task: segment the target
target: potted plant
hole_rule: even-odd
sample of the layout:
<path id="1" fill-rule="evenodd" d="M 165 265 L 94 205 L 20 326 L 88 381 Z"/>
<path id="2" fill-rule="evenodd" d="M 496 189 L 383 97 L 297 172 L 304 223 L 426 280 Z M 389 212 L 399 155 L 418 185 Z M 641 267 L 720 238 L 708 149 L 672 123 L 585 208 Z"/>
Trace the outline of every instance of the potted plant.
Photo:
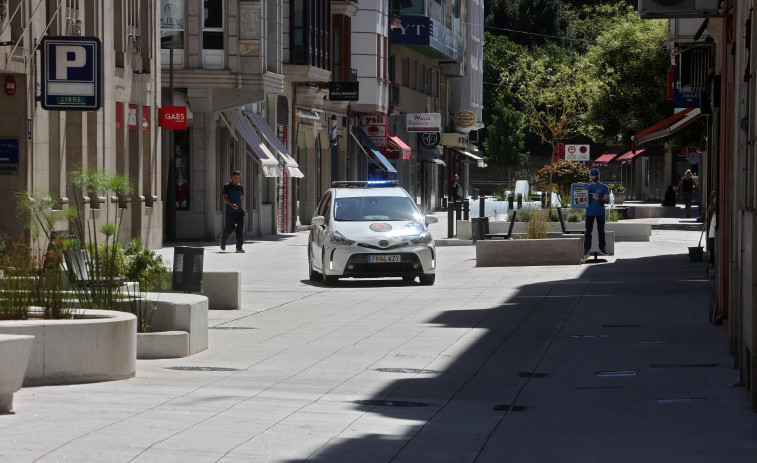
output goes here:
<path id="1" fill-rule="evenodd" d="M 609 184 L 608 187 L 612 191 L 614 198 L 614 202 L 616 205 L 623 204 L 626 198 L 626 194 L 627 190 L 623 185 L 619 184 Z"/>

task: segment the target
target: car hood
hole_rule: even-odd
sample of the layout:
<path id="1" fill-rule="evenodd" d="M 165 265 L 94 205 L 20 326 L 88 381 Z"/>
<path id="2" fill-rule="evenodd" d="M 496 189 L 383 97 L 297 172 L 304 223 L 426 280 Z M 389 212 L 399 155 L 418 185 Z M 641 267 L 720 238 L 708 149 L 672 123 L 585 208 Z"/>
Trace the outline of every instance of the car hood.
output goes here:
<path id="1" fill-rule="evenodd" d="M 372 242 L 382 240 L 389 240 L 393 242 L 416 238 L 427 229 L 422 222 L 414 221 L 367 221 L 365 222 L 338 222 L 335 228 L 346 238 L 363 242 Z"/>

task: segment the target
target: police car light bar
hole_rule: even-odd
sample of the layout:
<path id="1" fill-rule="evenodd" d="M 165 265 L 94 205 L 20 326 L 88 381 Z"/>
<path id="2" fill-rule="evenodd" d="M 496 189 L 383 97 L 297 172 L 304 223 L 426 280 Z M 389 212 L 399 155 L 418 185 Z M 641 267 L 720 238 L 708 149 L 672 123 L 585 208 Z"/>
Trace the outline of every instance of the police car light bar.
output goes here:
<path id="1" fill-rule="evenodd" d="M 375 180 L 371 181 L 332 181 L 332 188 L 349 188 L 382 187 L 394 187 L 398 186 L 398 180 Z"/>

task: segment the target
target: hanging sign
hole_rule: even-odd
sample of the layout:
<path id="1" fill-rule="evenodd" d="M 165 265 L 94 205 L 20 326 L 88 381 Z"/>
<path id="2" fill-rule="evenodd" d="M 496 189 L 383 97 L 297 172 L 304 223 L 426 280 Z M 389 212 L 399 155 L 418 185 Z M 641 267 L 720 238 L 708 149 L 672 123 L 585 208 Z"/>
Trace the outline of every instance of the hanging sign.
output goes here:
<path id="1" fill-rule="evenodd" d="M 102 107 L 102 84 L 103 80 L 102 61 L 102 49 L 101 40 L 96 37 L 62 36 L 43 36 L 40 41 L 40 49 L 42 53 L 41 74 L 41 88 L 42 92 L 41 103 L 42 108 L 46 110 L 66 110 L 97 111 Z"/>
<path id="2" fill-rule="evenodd" d="M 569 144 L 565 146 L 565 160 L 570 161 L 590 161 L 590 145 L 586 144 L 577 145 L 575 144 Z"/>
<path id="3" fill-rule="evenodd" d="M 169 130 L 187 130 L 187 108 L 184 106 L 166 106 L 159 109 L 159 126 L 164 129 Z"/>

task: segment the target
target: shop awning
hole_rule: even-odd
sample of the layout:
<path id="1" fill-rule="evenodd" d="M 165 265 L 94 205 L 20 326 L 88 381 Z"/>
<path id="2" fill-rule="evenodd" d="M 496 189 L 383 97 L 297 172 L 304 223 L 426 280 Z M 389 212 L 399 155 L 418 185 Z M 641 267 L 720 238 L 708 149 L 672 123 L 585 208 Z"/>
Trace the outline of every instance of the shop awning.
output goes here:
<path id="1" fill-rule="evenodd" d="M 359 146 L 367 156 L 386 172 L 396 173 L 397 172 L 395 168 L 380 152 L 367 135 L 362 128 L 358 127 L 352 126 L 350 132 L 357 142 Z"/>
<path id="2" fill-rule="evenodd" d="M 638 149 L 634 152 L 633 150 L 629 151 L 618 157 L 615 160 L 623 165 L 630 164 L 635 158 L 643 153 L 646 149 Z"/>
<path id="3" fill-rule="evenodd" d="M 477 167 L 486 167 L 483 157 L 479 156 L 468 151 L 456 148 L 453 148 L 453 152 L 454 151 L 472 160 L 476 161 L 477 165 Z"/>
<path id="4" fill-rule="evenodd" d="M 421 146 L 421 150 L 427 155 L 432 162 L 442 166 L 446 166 L 445 162 L 432 150 Z"/>
<path id="5" fill-rule="evenodd" d="M 690 124 L 701 117 L 701 109 L 697 108 L 687 108 L 667 118 L 652 126 L 637 133 L 631 138 L 633 143 L 640 144 L 661 138 L 671 134 Z"/>
<path id="6" fill-rule="evenodd" d="M 233 109 L 221 111 L 221 115 L 230 126 L 237 130 L 255 154 L 260 162 L 263 172 L 266 177 L 277 177 L 280 175 L 279 162 L 257 135 L 251 125 L 242 115 L 239 111 Z"/>
<path id="7" fill-rule="evenodd" d="M 390 149 L 394 151 L 400 151 L 401 155 L 400 156 L 401 159 L 411 159 L 411 148 L 398 137 L 391 132 L 387 128 L 387 143 Z"/>
<path id="8" fill-rule="evenodd" d="M 593 162 L 592 167 L 607 167 L 609 162 L 613 160 L 617 156 L 622 152 L 619 148 L 614 148 L 607 151 L 599 157 Z"/>
<path id="9" fill-rule="evenodd" d="M 264 119 L 260 114 L 250 111 L 244 111 L 263 136 L 277 152 L 283 163 L 288 173 L 292 177 L 303 178 L 304 174 L 298 169 L 298 164 Z"/>

